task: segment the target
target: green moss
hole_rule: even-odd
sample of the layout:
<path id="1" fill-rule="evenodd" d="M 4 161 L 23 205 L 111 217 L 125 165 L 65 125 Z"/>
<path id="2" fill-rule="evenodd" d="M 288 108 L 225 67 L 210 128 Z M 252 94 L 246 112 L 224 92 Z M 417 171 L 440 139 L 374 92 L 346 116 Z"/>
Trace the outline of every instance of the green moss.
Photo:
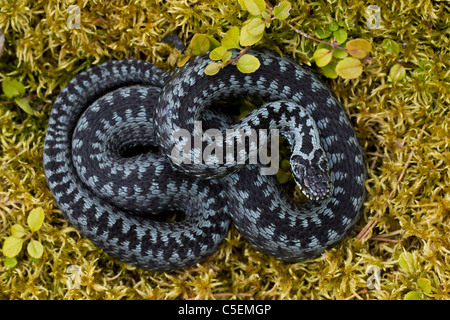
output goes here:
<path id="1" fill-rule="evenodd" d="M 2 95 L 0 107 L 0 244 L 10 235 L 10 227 L 16 223 L 25 225 L 28 213 L 35 207 L 42 207 L 46 214 L 44 225 L 36 234 L 44 246 L 44 255 L 36 264 L 24 252 L 18 256 L 18 264 L 12 269 L 4 268 L 4 257 L 0 256 L 0 299 L 225 299 L 229 298 L 290 299 L 403 299 L 407 292 L 417 289 L 417 280 L 422 277 L 431 281 L 431 291 L 423 297 L 431 299 L 448 299 L 450 278 L 449 230 L 450 190 L 449 65 L 450 58 L 448 29 L 450 11 L 447 3 L 439 1 L 423 1 L 419 7 L 414 0 L 396 2 L 349 0 L 309 1 L 292 1 L 292 24 L 313 36 L 316 29 L 334 21 L 344 21 L 349 27 L 349 39 L 362 38 L 372 42 L 372 55 L 381 61 L 366 66 L 362 76 L 355 80 L 328 80 L 331 86 L 347 109 L 362 142 L 369 166 L 368 193 L 365 214 L 356 231 L 343 242 L 317 259 L 301 263 L 289 264 L 258 253 L 233 229 L 218 252 L 201 264 L 179 271 L 167 273 L 146 271 L 115 260 L 84 238 L 63 219 L 47 188 L 42 168 L 42 147 L 50 109 L 58 91 L 75 75 L 91 66 L 111 59 L 136 58 L 148 60 L 166 70 L 173 70 L 175 51 L 172 46 L 159 41 L 167 34 L 176 33 L 187 42 L 195 33 L 222 34 L 232 25 L 240 25 L 237 1 L 89 1 L 62 1 L 0 0 L 0 29 L 6 35 L 5 50 L 0 59 L 0 79 L 15 78 L 22 82 L 32 97 L 31 105 L 39 111 L 39 116 L 28 116 Z M 312 58 L 308 54 L 316 44 L 274 22 L 262 45 L 277 47 L 301 63 L 310 64 Z M 375 3 L 381 8 L 381 29 L 367 29 L 366 7 Z M 66 23 L 69 16 L 66 9 L 71 3 L 81 6 L 81 29 L 68 30 Z M 389 83 L 387 76 L 396 59 L 407 64 L 405 79 Z M 380 289 L 367 289 L 368 266 L 379 266 L 382 276 Z M 71 264 L 80 267 L 80 289 L 69 290 L 67 269 Z M 361 242 L 355 236 L 376 213 L 380 215 L 369 239 Z M 415 267 L 413 272 L 404 271 L 398 264 L 399 255 L 406 251 L 414 255 Z M 399 43 L 400 52 L 396 58 L 386 54 L 381 44 L 385 38 Z M 429 61 L 420 76 L 411 71 Z M 402 179 L 398 182 L 411 154 L 411 161 Z"/>

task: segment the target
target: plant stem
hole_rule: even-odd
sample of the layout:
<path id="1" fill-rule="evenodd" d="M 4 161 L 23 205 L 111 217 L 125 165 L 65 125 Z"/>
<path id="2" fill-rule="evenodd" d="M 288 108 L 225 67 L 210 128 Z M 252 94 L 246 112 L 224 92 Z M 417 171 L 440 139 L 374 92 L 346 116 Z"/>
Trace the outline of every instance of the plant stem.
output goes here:
<path id="1" fill-rule="evenodd" d="M 292 30 L 306 38 L 307 38 L 314 41 L 328 45 L 334 48 L 335 48 L 348 52 L 346 48 L 339 46 L 337 42 L 333 42 L 333 43 L 318 39 L 314 37 L 313 37 L 306 33 L 296 28 L 292 25 L 284 20 L 282 20 L 283 22 L 289 26 Z"/>
<path id="2" fill-rule="evenodd" d="M 240 51 L 239 55 L 236 58 L 232 59 L 231 59 L 225 63 L 224 67 L 230 64 L 234 64 L 238 62 L 237 61 L 252 47 L 250 46 L 248 46 L 246 47 Z"/>

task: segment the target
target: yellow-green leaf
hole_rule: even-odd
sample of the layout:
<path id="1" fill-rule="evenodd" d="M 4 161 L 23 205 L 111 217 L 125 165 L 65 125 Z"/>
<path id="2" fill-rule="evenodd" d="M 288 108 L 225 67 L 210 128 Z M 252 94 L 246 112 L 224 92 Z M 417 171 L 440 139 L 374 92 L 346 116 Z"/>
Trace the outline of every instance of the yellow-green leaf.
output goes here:
<path id="1" fill-rule="evenodd" d="M 224 63 L 228 62 L 231 58 L 232 57 L 232 53 L 231 51 L 227 51 L 223 56 L 222 58 L 222 62 Z"/>
<path id="2" fill-rule="evenodd" d="M 9 100 L 10 99 L 22 95 L 25 93 L 25 88 L 22 83 L 14 79 L 10 80 L 6 79 L 2 81 L 2 88 L 3 92 Z"/>
<path id="3" fill-rule="evenodd" d="M 402 65 L 398 64 L 394 64 L 391 68 L 389 74 L 389 78 L 393 81 L 399 81 L 403 79 L 406 75 L 406 70 Z"/>
<path id="4" fill-rule="evenodd" d="M 232 56 L 232 52 L 227 50 L 225 47 L 221 46 L 220 46 L 211 51 L 209 56 L 211 60 L 222 60 L 223 63 L 226 63 Z"/>
<path id="5" fill-rule="evenodd" d="M 409 252 L 404 252 L 400 254 L 398 261 L 399 266 L 403 269 L 408 272 L 414 272 L 415 270 L 414 263 L 415 265 L 414 256 Z"/>
<path id="6" fill-rule="evenodd" d="M 227 52 L 227 49 L 225 47 L 221 46 L 216 48 L 210 52 L 209 57 L 212 60 L 221 60 L 226 52 Z"/>
<path id="7" fill-rule="evenodd" d="M 411 291 L 409 292 L 405 295 L 403 300 L 420 300 L 421 298 L 420 294 L 418 292 L 414 291 Z"/>
<path id="8" fill-rule="evenodd" d="M 185 56 L 180 58 L 179 57 L 177 64 L 178 67 L 181 68 L 183 66 L 189 61 L 190 57 L 191 56 Z"/>
<path id="9" fill-rule="evenodd" d="M 289 16 L 289 12 L 291 8 L 291 3 L 287 1 L 283 1 L 274 7 L 274 14 L 275 18 L 282 20 L 284 20 L 288 18 Z"/>
<path id="10" fill-rule="evenodd" d="M 244 54 L 238 61 L 236 65 L 237 65 L 238 70 L 242 72 L 243 73 L 251 73 L 256 71 L 260 66 L 260 62 L 258 58 L 250 54 Z"/>
<path id="11" fill-rule="evenodd" d="M 200 55 L 207 52 L 210 48 L 210 42 L 207 36 L 203 34 L 195 34 L 192 39 L 189 45 L 189 46 L 192 50 L 192 54 L 195 55 Z"/>
<path id="12" fill-rule="evenodd" d="M 12 236 L 16 237 L 17 238 L 23 238 L 26 234 L 25 228 L 22 225 L 18 224 L 14 224 L 11 228 L 11 232 Z"/>
<path id="13" fill-rule="evenodd" d="M 332 51 L 328 49 L 324 48 L 323 48 L 315 51 L 313 57 L 318 67 L 323 67 L 325 66 L 331 61 L 332 57 Z"/>
<path id="14" fill-rule="evenodd" d="M 44 211 L 41 207 L 39 207 L 32 210 L 31 211 L 27 219 L 27 222 L 29 227 L 32 232 L 39 230 L 42 226 L 44 219 L 45 216 Z"/>
<path id="15" fill-rule="evenodd" d="M 217 74 L 220 70 L 222 66 L 222 64 L 214 62 L 212 62 L 206 67 L 204 71 L 205 73 L 206 74 L 211 76 Z"/>
<path id="16" fill-rule="evenodd" d="M 347 57 L 342 60 L 338 62 L 335 69 L 338 75 L 345 79 L 352 79 L 356 78 L 360 76 L 363 70 L 361 61 L 358 59 L 350 57 Z"/>
<path id="17" fill-rule="evenodd" d="M 244 9 L 248 11 L 251 15 L 257 16 L 261 14 L 266 9 L 266 5 L 264 0 L 241 0 L 243 1 L 239 1 L 239 2 L 243 8 Z"/>
<path id="18" fill-rule="evenodd" d="M 240 5 L 242 10 L 246 10 L 244 0 L 238 0 L 239 5 Z"/>
<path id="19" fill-rule="evenodd" d="M 431 281 L 429 279 L 423 278 L 419 278 L 417 281 L 418 286 L 422 289 L 423 292 L 427 294 L 431 293 Z"/>
<path id="20" fill-rule="evenodd" d="M 29 100 L 24 98 L 20 99 L 15 99 L 16 104 L 23 110 L 28 114 L 32 115 L 36 115 L 37 113 L 37 111 L 32 108 L 29 103 Z"/>
<path id="21" fill-rule="evenodd" d="M 262 38 L 264 33 L 262 33 L 258 35 L 252 35 L 248 30 L 248 24 L 244 24 L 241 30 L 240 35 L 240 45 L 246 47 L 246 46 L 250 46 L 258 42 Z"/>
<path id="22" fill-rule="evenodd" d="M 371 50 L 371 45 L 367 40 L 361 39 L 355 39 L 348 41 L 346 45 L 346 49 L 347 49 L 349 54 L 354 57 L 357 58 L 361 59 L 367 56 Z"/>
<path id="23" fill-rule="evenodd" d="M 6 238 L 3 244 L 2 250 L 4 255 L 7 257 L 13 257 L 19 254 L 22 248 L 23 242 L 26 240 L 18 238 L 11 236 Z"/>
<path id="24" fill-rule="evenodd" d="M 30 256 L 36 259 L 38 259 L 42 256 L 43 252 L 43 247 L 41 243 L 39 241 L 35 240 L 31 240 L 28 245 L 27 247 L 27 251 Z"/>
<path id="25" fill-rule="evenodd" d="M 239 43 L 239 36 L 240 32 L 239 27 L 235 26 L 231 28 L 224 34 L 224 35 L 221 41 L 221 45 L 227 49 L 240 48 Z"/>
<path id="26" fill-rule="evenodd" d="M 265 24 L 263 20 L 259 18 L 254 18 L 248 21 L 247 30 L 251 35 L 256 36 L 257 36 L 264 32 L 265 28 Z"/>

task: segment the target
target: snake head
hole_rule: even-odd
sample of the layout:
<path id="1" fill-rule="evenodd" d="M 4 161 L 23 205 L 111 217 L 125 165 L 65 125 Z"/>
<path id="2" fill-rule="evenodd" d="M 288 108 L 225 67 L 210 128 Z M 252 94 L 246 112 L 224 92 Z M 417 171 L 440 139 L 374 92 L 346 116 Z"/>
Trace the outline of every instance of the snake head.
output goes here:
<path id="1" fill-rule="evenodd" d="M 331 194 L 332 184 L 330 174 L 329 175 L 328 163 L 325 156 L 321 157 L 319 161 L 315 162 L 306 160 L 296 155 L 291 157 L 291 169 L 296 183 L 302 192 L 308 199 L 318 201 L 326 198 Z"/>

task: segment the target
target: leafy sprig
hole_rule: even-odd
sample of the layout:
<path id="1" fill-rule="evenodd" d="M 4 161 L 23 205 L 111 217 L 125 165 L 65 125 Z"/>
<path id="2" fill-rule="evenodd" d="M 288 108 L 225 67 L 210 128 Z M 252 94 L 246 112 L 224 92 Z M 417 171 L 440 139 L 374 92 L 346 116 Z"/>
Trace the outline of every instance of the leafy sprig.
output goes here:
<path id="1" fill-rule="evenodd" d="M 41 228 L 45 217 L 44 210 L 40 207 L 30 210 L 27 220 L 28 232 L 21 224 L 14 224 L 11 228 L 11 236 L 7 237 L 3 243 L 2 252 L 6 258 L 4 263 L 6 267 L 14 267 L 17 263 L 17 259 L 15 258 L 21 251 L 24 243 L 28 240 L 27 251 L 30 256 L 34 259 L 39 259 L 43 253 L 43 246 L 40 241 L 33 238 L 38 230 Z"/>
<path id="2" fill-rule="evenodd" d="M 408 291 L 405 295 L 403 299 L 406 300 L 421 300 L 425 298 L 428 293 L 429 295 L 432 291 L 432 287 L 431 282 L 429 279 L 422 277 L 418 277 L 415 282 L 415 290 Z M 408 252 L 404 252 L 399 256 L 398 263 L 401 269 L 405 272 L 414 276 L 417 272 L 418 266 L 417 267 L 418 262 L 412 253 Z"/>
<path id="3" fill-rule="evenodd" d="M 209 35 L 201 34 L 195 34 L 185 53 L 181 54 L 178 61 L 178 67 L 183 66 L 191 57 L 210 51 L 209 57 L 212 61 L 205 69 L 206 75 L 215 75 L 223 68 L 231 64 L 236 65 L 239 70 L 244 73 L 255 72 L 260 66 L 260 61 L 254 56 L 246 52 L 261 40 L 274 20 L 280 21 L 292 30 L 302 36 L 317 43 L 312 58 L 319 69 L 326 77 L 334 79 L 338 77 L 345 79 L 353 79 L 358 77 L 362 74 L 365 64 L 375 61 L 384 62 L 371 56 L 372 44 L 367 40 L 358 38 L 349 40 L 348 29 L 354 27 L 354 23 L 350 21 L 334 21 L 329 24 L 315 30 L 316 35 L 312 36 L 297 28 L 289 22 L 291 3 L 287 1 L 282 1 L 273 7 L 270 3 L 263 0 L 237 0 L 241 8 L 247 14 L 246 19 L 240 27 L 234 26 L 225 32 L 220 42 Z M 414 72 L 420 76 L 427 70 L 422 66 L 411 66 L 397 61 L 389 68 L 388 81 L 401 81 L 405 76 L 406 72 L 405 67 L 415 67 Z M 400 51 L 399 45 L 391 39 L 385 39 L 381 45 L 386 55 L 396 56 Z M 231 50 L 239 50 L 234 59 Z"/>
<path id="4" fill-rule="evenodd" d="M 25 112 L 30 115 L 36 115 L 39 113 L 33 109 L 30 105 L 30 98 L 25 96 L 25 88 L 22 83 L 15 79 L 6 79 L 2 81 L 2 86 L 3 94 L 10 100 L 18 105 Z"/>

